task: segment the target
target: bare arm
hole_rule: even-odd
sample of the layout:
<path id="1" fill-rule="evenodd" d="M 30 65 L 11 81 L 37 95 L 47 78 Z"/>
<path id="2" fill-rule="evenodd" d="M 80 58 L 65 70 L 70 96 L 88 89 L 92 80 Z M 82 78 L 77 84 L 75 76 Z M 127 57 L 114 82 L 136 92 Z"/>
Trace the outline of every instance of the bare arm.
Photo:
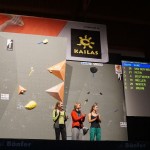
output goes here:
<path id="1" fill-rule="evenodd" d="M 11 16 L 13 17 L 9 20 L 8 20 L 2 24 L 0 26 L 0 31 L 3 31 L 7 26 L 14 25 L 23 26 L 24 24 L 21 18 L 21 16 Z"/>

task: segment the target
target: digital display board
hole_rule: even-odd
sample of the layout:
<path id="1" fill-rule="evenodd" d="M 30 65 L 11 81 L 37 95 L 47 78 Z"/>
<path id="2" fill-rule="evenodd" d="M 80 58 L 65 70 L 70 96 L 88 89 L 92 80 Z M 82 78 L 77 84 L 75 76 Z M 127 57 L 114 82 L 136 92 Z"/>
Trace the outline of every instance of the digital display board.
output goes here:
<path id="1" fill-rule="evenodd" d="M 126 61 L 122 61 L 123 77 L 124 86 L 125 100 L 126 106 L 127 116 L 150 116 L 150 63 L 140 62 Z"/>

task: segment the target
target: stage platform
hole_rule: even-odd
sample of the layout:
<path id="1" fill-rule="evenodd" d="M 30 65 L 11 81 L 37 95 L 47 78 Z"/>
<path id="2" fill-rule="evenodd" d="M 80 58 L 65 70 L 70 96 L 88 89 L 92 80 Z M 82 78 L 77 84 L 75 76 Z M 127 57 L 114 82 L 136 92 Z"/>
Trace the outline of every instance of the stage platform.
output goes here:
<path id="1" fill-rule="evenodd" d="M 41 150 L 52 149 L 71 150 L 76 149 L 81 150 L 90 149 L 105 150 L 105 149 L 109 150 L 113 149 L 114 150 L 126 150 L 130 149 L 137 150 L 149 150 L 150 148 L 150 142 L 148 141 L 93 141 L 95 142 L 87 141 L 74 141 L 70 140 L 64 141 L 49 140 L 33 139 L 0 139 L 0 150 L 27 150 L 36 150 L 40 149 Z"/>

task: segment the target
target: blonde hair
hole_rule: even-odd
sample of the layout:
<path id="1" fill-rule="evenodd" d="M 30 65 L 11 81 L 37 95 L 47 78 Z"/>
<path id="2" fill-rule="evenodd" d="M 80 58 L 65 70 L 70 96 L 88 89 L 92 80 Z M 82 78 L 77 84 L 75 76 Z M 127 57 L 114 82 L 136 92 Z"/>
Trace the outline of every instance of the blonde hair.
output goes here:
<path id="1" fill-rule="evenodd" d="M 78 104 L 82 105 L 80 104 L 82 103 L 76 102 L 74 105 L 74 110 L 76 110 Z"/>

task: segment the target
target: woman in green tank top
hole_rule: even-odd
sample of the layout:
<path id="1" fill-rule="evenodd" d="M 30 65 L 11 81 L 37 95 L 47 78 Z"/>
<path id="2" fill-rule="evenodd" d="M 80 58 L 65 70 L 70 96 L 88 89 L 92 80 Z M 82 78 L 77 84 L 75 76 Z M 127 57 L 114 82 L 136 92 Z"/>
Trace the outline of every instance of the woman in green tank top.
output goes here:
<path id="1" fill-rule="evenodd" d="M 65 122 L 67 121 L 68 117 L 67 115 L 66 117 L 66 114 L 63 108 L 63 103 L 59 101 L 56 103 L 56 104 L 54 109 L 52 113 L 53 116 L 54 126 L 56 138 L 56 140 L 60 140 L 60 134 L 62 138 L 62 140 L 66 140 L 66 127 Z"/>
<path id="2" fill-rule="evenodd" d="M 96 139 L 96 141 L 100 141 L 101 139 L 101 129 L 100 125 L 101 121 L 100 116 L 98 113 L 98 106 L 96 102 L 91 108 L 91 110 L 89 114 L 88 115 L 88 120 L 90 124 L 91 122 L 90 131 L 90 141 L 94 141 L 95 137 Z"/>

